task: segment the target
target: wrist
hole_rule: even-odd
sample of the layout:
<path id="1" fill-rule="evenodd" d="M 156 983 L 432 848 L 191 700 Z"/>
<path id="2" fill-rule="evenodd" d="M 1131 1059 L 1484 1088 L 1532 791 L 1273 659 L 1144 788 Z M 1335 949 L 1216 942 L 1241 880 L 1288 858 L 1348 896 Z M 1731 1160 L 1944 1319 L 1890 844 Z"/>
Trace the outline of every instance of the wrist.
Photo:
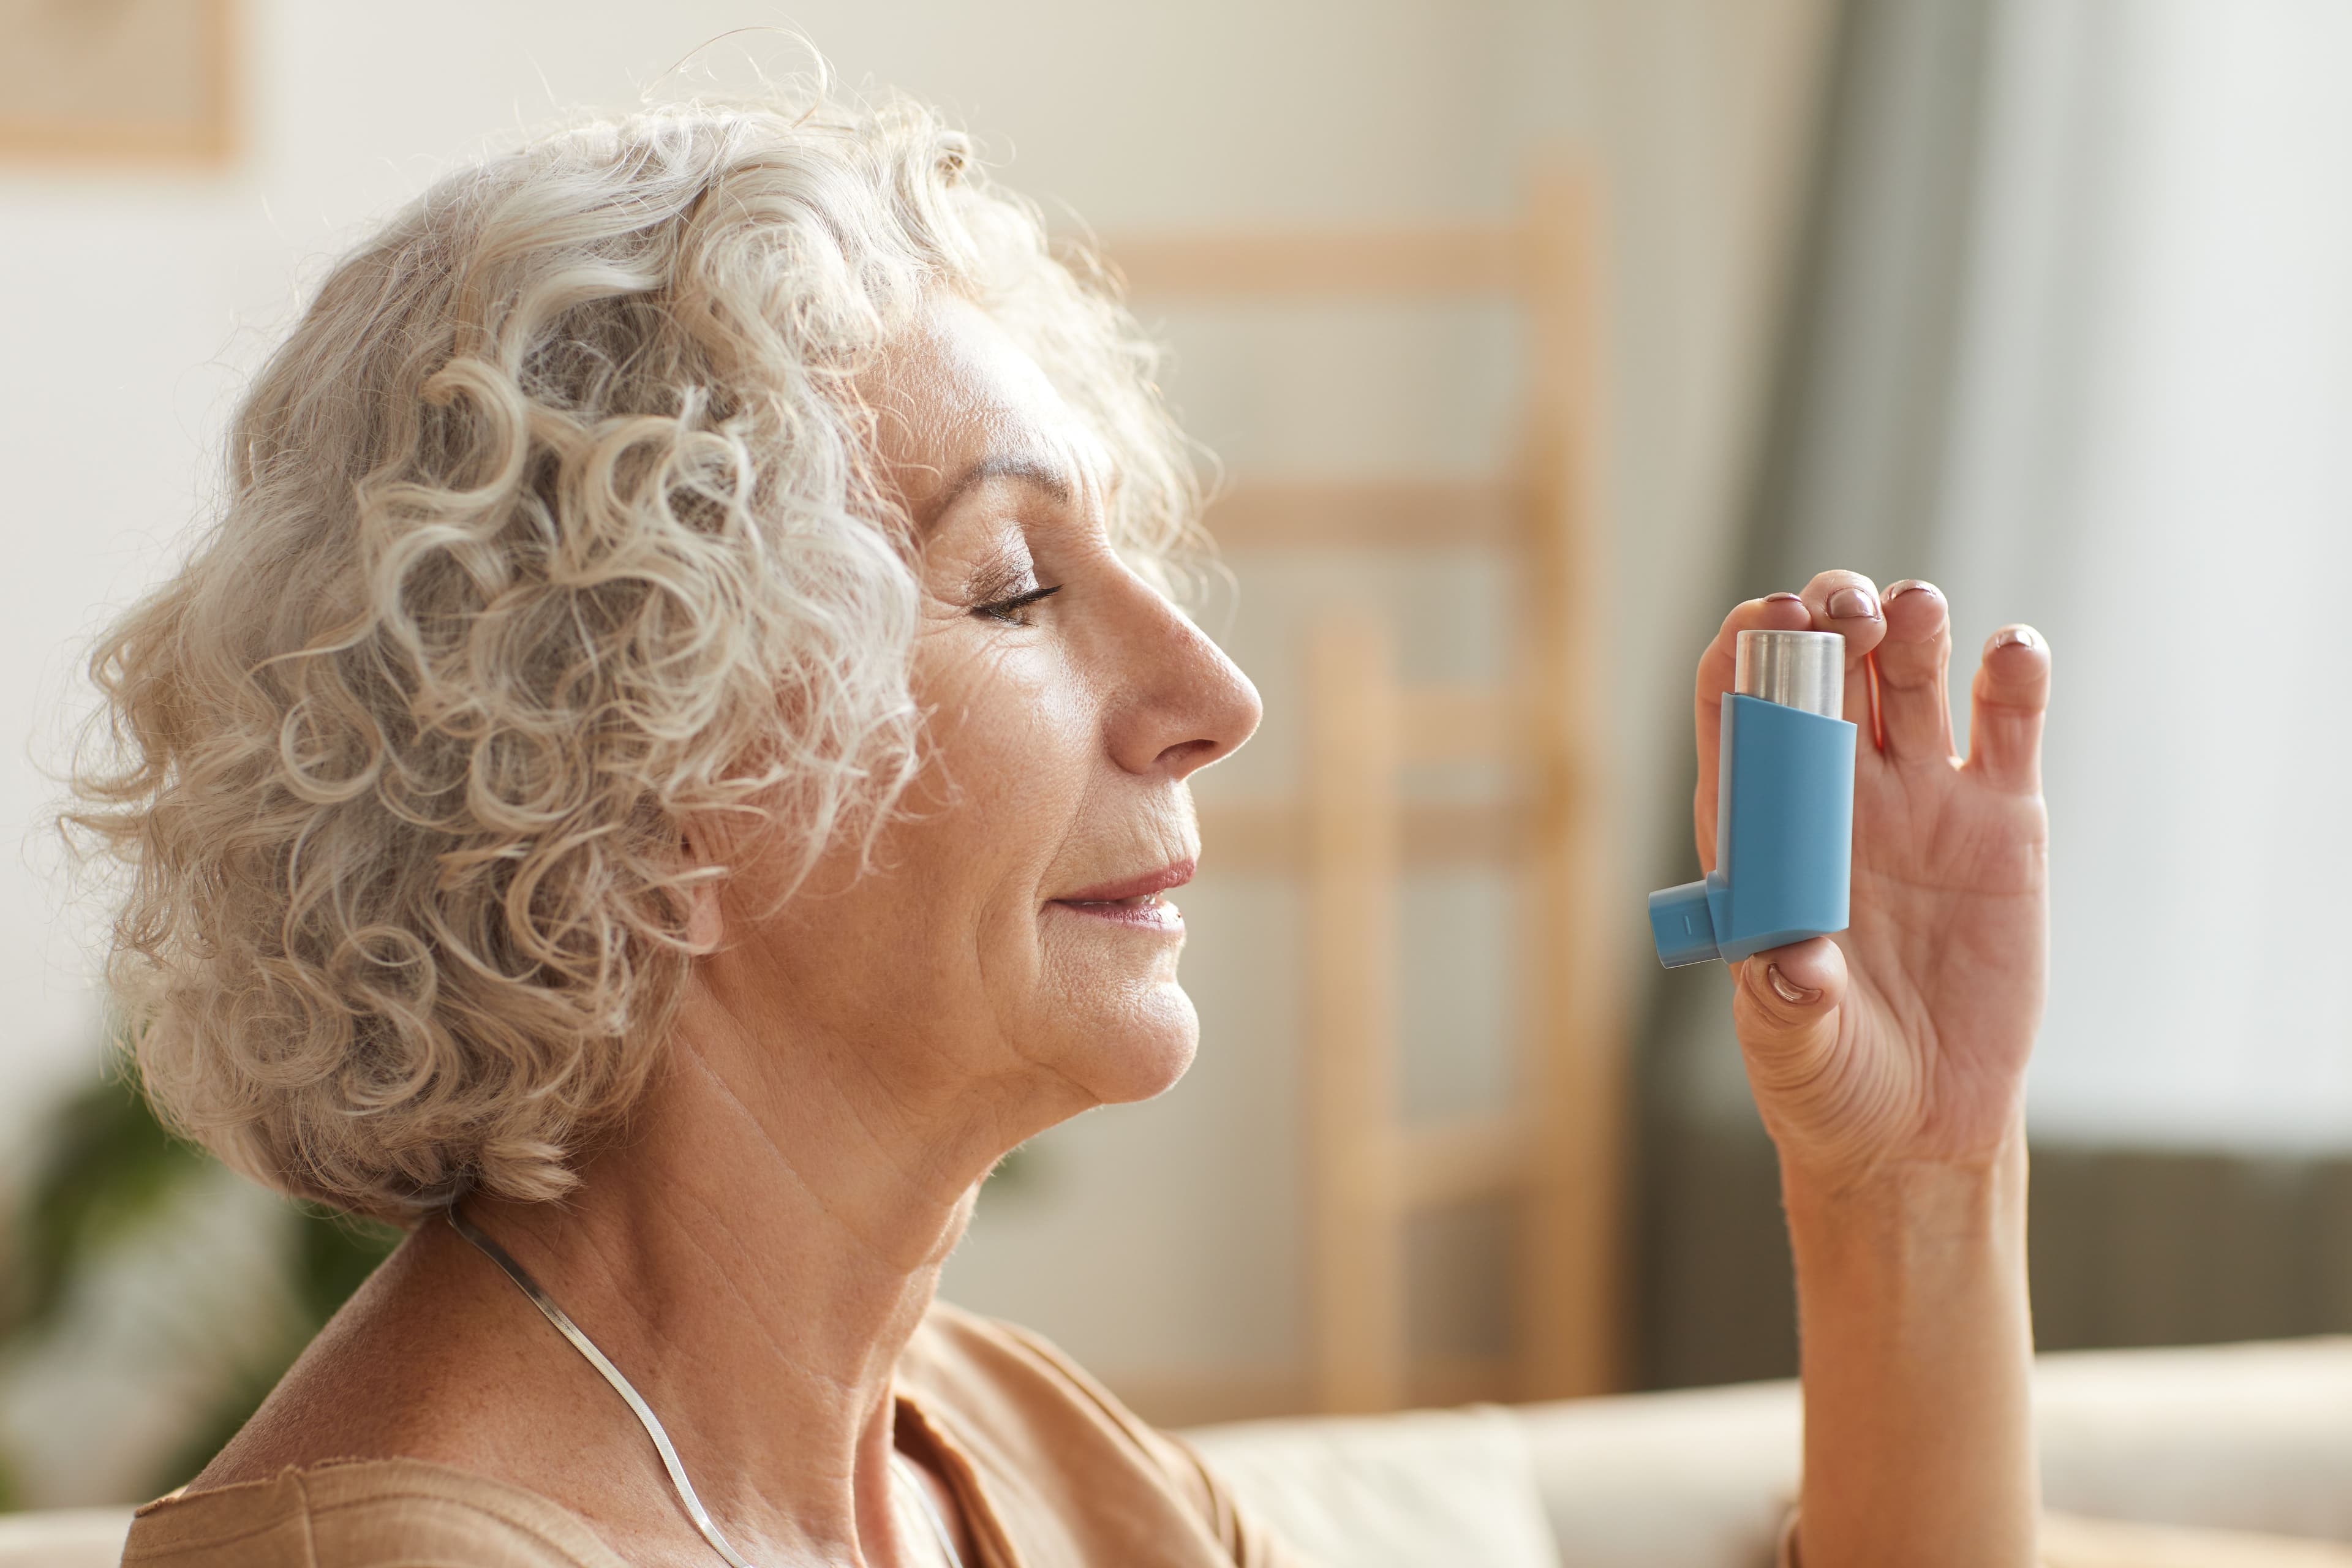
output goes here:
<path id="1" fill-rule="evenodd" d="M 1984 1159 L 1883 1161 L 1863 1169 L 1786 1163 L 1782 1180 L 1796 1272 L 1805 1419 L 1804 1556 L 1822 1564 L 2031 1563 L 2036 1494 L 2029 1392 L 2032 1334 L 2027 1292 L 2025 1145 L 2021 1128 Z"/>
<path id="2" fill-rule="evenodd" d="M 2016 1192 L 2021 1197 L 2026 1172 L 2026 1135 L 2021 1114 L 2011 1118 L 1986 1146 L 1964 1154 L 1851 1157 L 1843 1158 L 1794 1147 L 1780 1140 L 1778 1161 L 1785 1203 L 1814 1209 L 1858 1212 L 1937 1207 L 1979 1194 Z"/>
<path id="3" fill-rule="evenodd" d="M 1967 1300 L 1980 1310 L 2001 1310 L 2023 1300 L 2025 1288 L 2027 1161 L 2021 1127 L 1982 1159 L 1964 1161 L 1887 1161 L 1864 1169 L 1784 1166 L 1783 1197 L 1805 1318 L 1871 1318 L 1876 1332 L 1901 1332 L 1897 1326 L 1920 1311 L 1932 1319 Z"/>

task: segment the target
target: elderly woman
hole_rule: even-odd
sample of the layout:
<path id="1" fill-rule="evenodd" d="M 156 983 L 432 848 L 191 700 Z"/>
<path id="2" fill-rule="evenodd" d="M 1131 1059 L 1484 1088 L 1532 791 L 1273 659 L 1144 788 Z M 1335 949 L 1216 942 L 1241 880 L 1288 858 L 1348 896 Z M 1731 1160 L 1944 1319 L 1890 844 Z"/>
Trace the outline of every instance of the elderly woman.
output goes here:
<path id="1" fill-rule="evenodd" d="M 1165 1090 L 1195 1050 L 1173 903 L 1199 853 L 1187 781 L 1252 734 L 1257 695 L 1170 595 L 1194 504 L 1184 449 L 1153 392 L 1150 353 L 1095 279 L 1054 259 L 1031 210 L 992 190 L 927 111 L 816 104 L 656 112 L 573 130 L 448 177 L 335 268 L 236 417 L 224 515 L 188 563 L 114 631 L 96 660 L 116 746 L 82 773 L 80 818 L 130 868 L 116 947 L 147 1090 L 182 1129 L 279 1190 L 408 1225 L 411 1233 L 201 1478 L 141 1513 L 125 1561 L 160 1565 L 1074 1564 L 1159 1568 L 1292 1562 L 1181 1443 L 1149 1429 L 1048 1343 L 936 1303 L 935 1285 L 991 1166 L 1022 1141 L 1087 1109 Z M 1780 1146 L 1801 1287 L 1808 1415 L 1802 1553 L 1811 1567 L 2024 1563 L 2033 1552 L 2020 1086 L 2042 992 L 2043 831 L 2036 759 L 2048 661 L 2030 632 L 1998 637 L 1976 676 L 1972 756 L 1952 757 L 1943 598 L 1840 574 L 1734 610 L 1698 668 L 1702 750 L 1741 628 L 1835 628 L 1883 676 L 1885 746 L 1862 757 L 1853 928 L 1743 963 L 1735 1016 L 1759 1102 Z"/>

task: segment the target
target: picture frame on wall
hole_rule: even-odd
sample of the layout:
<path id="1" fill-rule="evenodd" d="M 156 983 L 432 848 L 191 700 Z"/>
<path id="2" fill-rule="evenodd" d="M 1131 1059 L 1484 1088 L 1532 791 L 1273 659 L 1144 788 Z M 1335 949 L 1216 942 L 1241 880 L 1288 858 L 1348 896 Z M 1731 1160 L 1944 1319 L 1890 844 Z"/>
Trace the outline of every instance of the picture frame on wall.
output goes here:
<path id="1" fill-rule="evenodd" d="M 225 164 L 237 149 L 236 0 L 0 0 L 0 160 L 11 163 L 91 162 Z"/>

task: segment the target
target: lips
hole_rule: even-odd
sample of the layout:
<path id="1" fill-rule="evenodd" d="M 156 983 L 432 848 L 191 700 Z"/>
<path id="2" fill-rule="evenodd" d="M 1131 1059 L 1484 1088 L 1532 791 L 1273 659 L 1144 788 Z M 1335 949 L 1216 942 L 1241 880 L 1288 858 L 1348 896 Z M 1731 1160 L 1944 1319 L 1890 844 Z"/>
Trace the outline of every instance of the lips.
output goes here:
<path id="1" fill-rule="evenodd" d="M 1189 858 L 1141 875 L 1060 896 L 1052 901 L 1068 903 L 1112 903 L 1151 896 L 1186 883 L 1192 878 L 1196 866 L 1196 859 Z"/>
<path id="2" fill-rule="evenodd" d="M 1188 858 L 1139 876 L 1099 885 L 1048 901 L 1052 905 L 1060 906 L 1080 915 L 1147 929 L 1173 931 L 1182 930 L 1181 914 L 1174 904 L 1163 901 L 1160 894 L 1190 881 L 1196 861 Z"/>

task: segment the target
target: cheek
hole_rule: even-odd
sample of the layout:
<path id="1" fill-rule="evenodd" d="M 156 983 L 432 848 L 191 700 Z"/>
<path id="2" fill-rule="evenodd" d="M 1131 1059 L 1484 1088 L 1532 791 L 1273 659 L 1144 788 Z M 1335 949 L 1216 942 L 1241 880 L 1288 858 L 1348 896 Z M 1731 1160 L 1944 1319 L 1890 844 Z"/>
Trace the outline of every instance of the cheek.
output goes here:
<path id="1" fill-rule="evenodd" d="M 992 971 L 1017 963 L 1034 981 L 1037 902 L 1078 821 L 1098 749 L 1091 696 L 1046 646 L 1007 647 L 981 638 L 941 633 L 917 660 L 917 698 L 931 714 L 925 774 L 910 800 L 911 816 L 901 866 L 921 868 L 926 889 Z"/>
<path id="2" fill-rule="evenodd" d="M 1024 860 L 1041 868 L 1076 816 L 1097 752 L 1097 720 L 1088 690 L 1049 646 L 993 647 L 986 637 L 941 636 L 917 663 L 916 700 L 932 714 L 925 793 L 949 816 L 961 819 L 961 835 L 973 846 L 989 845 L 995 861 Z"/>

